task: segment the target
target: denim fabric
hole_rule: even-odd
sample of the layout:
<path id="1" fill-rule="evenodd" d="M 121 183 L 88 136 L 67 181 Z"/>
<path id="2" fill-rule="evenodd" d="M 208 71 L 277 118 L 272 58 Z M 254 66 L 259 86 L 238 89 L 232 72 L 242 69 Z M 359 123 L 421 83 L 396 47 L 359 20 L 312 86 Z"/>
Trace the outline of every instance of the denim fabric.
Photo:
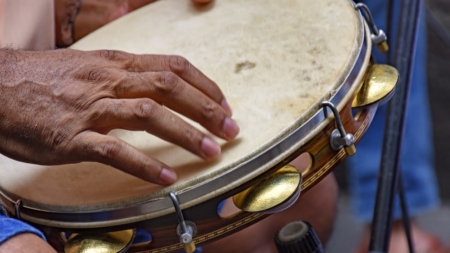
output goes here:
<path id="1" fill-rule="evenodd" d="M 16 235 L 23 233 L 31 233 L 35 234 L 39 236 L 43 239 L 45 240 L 45 238 L 41 232 L 35 228 L 21 221 L 4 216 L 4 214 L 0 212 L 0 244 Z"/>
<path id="2" fill-rule="evenodd" d="M 411 216 L 415 216 L 427 211 L 437 208 L 440 202 L 434 170 L 432 134 L 427 88 L 426 65 L 426 29 L 425 18 L 422 10 L 416 50 L 410 94 L 407 108 L 406 125 L 401 153 L 400 163 L 409 211 Z M 357 148 L 357 154 L 346 160 L 349 170 L 349 177 L 350 193 L 353 203 L 353 208 L 357 219 L 364 222 L 368 222 L 372 220 L 376 191 L 377 180 L 381 154 L 386 110 L 386 106 L 382 106 L 377 112 L 372 124 Z M 371 10 L 378 27 L 386 31 L 386 1 L 365 1 Z M 397 199 L 394 212 L 394 218 L 399 219 L 401 215 L 401 210 Z M 374 51 L 377 62 L 382 63 L 386 62 L 386 56 Z M 400 1 L 396 1 L 395 9 L 397 14 L 400 7 Z M 397 22 L 394 21 L 393 34 L 396 34 Z M 398 16 L 393 19 L 398 20 Z M 394 50 L 394 45 L 390 45 Z"/>

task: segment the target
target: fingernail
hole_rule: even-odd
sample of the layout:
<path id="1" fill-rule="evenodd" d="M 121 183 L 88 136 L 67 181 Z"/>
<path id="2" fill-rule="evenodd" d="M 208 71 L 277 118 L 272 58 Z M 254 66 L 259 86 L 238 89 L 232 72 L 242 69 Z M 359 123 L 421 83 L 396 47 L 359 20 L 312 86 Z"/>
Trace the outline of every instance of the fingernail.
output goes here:
<path id="1" fill-rule="evenodd" d="M 221 149 L 219 145 L 207 137 L 206 137 L 202 139 L 201 149 L 202 151 L 206 157 L 207 158 L 213 158 L 217 156 L 221 153 Z"/>
<path id="2" fill-rule="evenodd" d="M 224 99 L 221 104 L 222 108 L 230 115 L 228 116 L 232 116 L 232 112 L 231 108 L 225 99 Z"/>
<path id="3" fill-rule="evenodd" d="M 224 124 L 222 131 L 227 137 L 228 139 L 232 139 L 236 137 L 240 130 L 240 129 L 236 123 L 230 118 L 226 118 Z"/>
<path id="4" fill-rule="evenodd" d="M 160 174 L 160 179 L 163 183 L 167 184 L 171 184 L 175 182 L 177 178 L 177 177 L 176 173 L 168 169 L 164 168 L 163 168 Z"/>

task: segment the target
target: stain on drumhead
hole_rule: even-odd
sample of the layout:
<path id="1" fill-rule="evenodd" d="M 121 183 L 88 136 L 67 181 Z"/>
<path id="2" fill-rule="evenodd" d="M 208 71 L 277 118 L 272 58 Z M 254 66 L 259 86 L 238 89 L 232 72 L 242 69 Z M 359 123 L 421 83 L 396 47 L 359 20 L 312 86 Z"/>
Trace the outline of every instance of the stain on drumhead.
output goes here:
<path id="1" fill-rule="evenodd" d="M 240 62 L 236 64 L 235 70 L 234 72 L 238 74 L 242 71 L 247 70 L 248 70 L 252 69 L 256 67 L 256 63 L 248 61 L 243 61 L 245 62 Z"/>

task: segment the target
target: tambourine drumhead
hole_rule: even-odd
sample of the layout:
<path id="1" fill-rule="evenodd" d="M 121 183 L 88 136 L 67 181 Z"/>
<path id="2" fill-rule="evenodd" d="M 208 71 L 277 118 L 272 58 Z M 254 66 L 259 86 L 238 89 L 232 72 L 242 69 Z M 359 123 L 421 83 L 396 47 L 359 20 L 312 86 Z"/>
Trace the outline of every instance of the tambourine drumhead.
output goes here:
<path id="1" fill-rule="evenodd" d="M 117 130 L 110 133 L 121 138 L 148 154 L 174 167 L 180 179 L 174 185 L 163 187 L 148 183 L 110 167 L 95 163 L 86 163 L 58 166 L 39 166 L 17 162 L 5 157 L 0 157 L 0 187 L 2 194 L 13 200 L 20 198 L 26 207 L 59 212 L 96 211 L 136 205 L 167 196 L 168 191 L 184 192 L 214 178 L 222 177 L 246 161 L 255 157 L 307 121 L 319 108 L 318 104 L 332 95 L 350 73 L 360 52 L 362 41 L 362 26 L 360 17 L 348 0 L 246 0 L 217 0 L 212 4 L 205 7 L 194 6 L 190 1 L 166 0 L 151 4 L 102 28 L 78 42 L 72 47 L 80 50 L 115 49 L 138 54 L 177 54 L 185 57 L 221 87 L 234 111 L 233 117 L 241 127 L 241 132 L 237 139 L 228 143 L 217 139 L 222 147 L 222 157 L 215 162 L 206 162 L 178 147 L 160 140 L 144 132 L 132 132 Z M 253 177 L 268 169 L 271 164 L 264 164 L 248 177 Z M 213 194 L 220 189 L 211 189 L 207 194 Z"/>

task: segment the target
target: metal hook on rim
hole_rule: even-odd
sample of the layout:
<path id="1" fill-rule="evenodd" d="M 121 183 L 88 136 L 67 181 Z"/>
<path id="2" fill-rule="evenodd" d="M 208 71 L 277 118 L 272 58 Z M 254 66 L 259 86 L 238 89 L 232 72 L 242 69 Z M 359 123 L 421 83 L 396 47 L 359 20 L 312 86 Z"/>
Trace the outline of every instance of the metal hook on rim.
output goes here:
<path id="1" fill-rule="evenodd" d="M 346 132 L 340 118 L 340 115 L 336 108 L 332 103 L 328 101 L 321 102 L 321 107 L 326 107 L 330 108 L 335 118 L 337 129 L 333 130 L 330 139 L 330 144 L 333 150 L 337 151 L 344 148 L 346 152 L 349 156 L 356 154 L 356 148 L 354 144 L 354 138 L 353 134 L 347 133 Z M 326 111 L 324 108 L 324 114 Z"/>
<path id="2" fill-rule="evenodd" d="M 22 204 L 22 203 L 21 199 L 18 199 L 15 203 L 15 215 L 17 218 L 17 219 L 21 220 L 21 217 L 20 208 Z"/>
<path id="3" fill-rule="evenodd" d="M 169 196 L 171 199 L 173 203 L 178 221 L 179 225 L 177 227 L 177 232 L 180 237 L 180 241 L 184 246 L 185 251 L 188 253 L 192 253 L 195 251 L 196 247 L 193 238 L 195 235 L 197 231 L 197 227 L 196 227 L 195 223 L 194 223 L 190 221 L 185 221 L 184 217 L 181 210 L 180 205 L 178 198 L 173 192 L 169 192 Z"/>
<path id="4" fill-rule="evenodd" d="M 380 52 L 384 53 L 388 51 L 389 50 L 389 46 L 387 42 L 387 37 L 384 31 L 380 29 L 378 29 L 375 23 L 372 15 L 369 9 L 366 5 L 362 3 L 359 3 L 354 5 L 356 10 L 360 10 L 365 13 L 366 20 L 370 27 L 373 33 L 371 34 L 371 38 L 374 44 L 376 44 Z"/>

